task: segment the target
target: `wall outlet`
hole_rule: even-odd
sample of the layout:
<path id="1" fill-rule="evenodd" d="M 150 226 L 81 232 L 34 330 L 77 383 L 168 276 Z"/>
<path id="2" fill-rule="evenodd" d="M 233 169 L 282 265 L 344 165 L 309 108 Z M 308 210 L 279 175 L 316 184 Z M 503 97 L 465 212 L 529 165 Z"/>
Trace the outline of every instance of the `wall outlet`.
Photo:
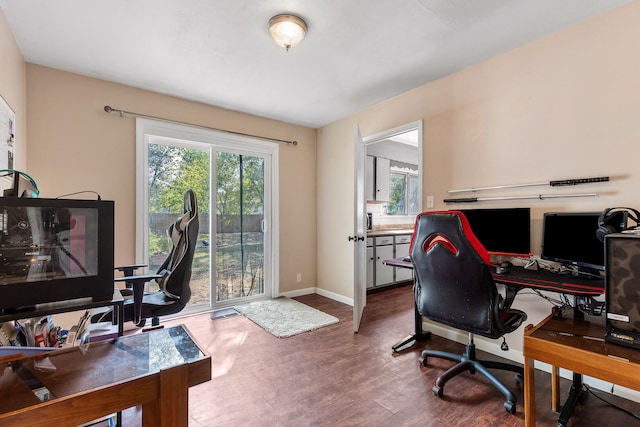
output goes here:
<path id="1" fill-rule="evenodd" d="M 434 206 L 434 196 L 427 196 L 427 208 L 433 208 Z"/>
<path id="2" fill-rule="evenodd" d="M 302 281 L 302 275 L 303 274 L 299 273 L 296 275 L 296 279 L 297 283 L 303 282 Z"/>

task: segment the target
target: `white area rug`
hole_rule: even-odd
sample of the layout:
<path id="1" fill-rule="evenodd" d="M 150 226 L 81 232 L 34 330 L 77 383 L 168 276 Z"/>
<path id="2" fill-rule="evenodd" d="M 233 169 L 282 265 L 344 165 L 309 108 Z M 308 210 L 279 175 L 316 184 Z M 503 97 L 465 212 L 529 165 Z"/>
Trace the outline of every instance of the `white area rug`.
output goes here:
<path id="1" fill-rule="evenodd" d="M 296 301 L 285 297 L 280 298 L 254 302 L 234 307 L 236 310 L 275 336 L 280 338 L 289 337 L 304 332 L 316 329 L 333 324 L 338 323 L 339 320 L 335 317 Z"/>

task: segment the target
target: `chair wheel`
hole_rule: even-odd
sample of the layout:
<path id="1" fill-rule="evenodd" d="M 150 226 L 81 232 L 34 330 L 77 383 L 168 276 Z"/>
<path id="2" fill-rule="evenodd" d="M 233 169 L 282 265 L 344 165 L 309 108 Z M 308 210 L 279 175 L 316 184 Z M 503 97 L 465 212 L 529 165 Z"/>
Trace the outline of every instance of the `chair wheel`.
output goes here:
<path id="1" fill-rule="evenodd" d="M 432 390 L 435 396 L 442 398 L 443 396 L 443 389 L 437 385 L 433 387 Z"/>
<path id="2" fill-rule="evenodd" d="M 516 383 L 521 385 L 525 382 L 524 381 L 523 375 L 518 373 L 518 374 L 515 375 L 515 381 L 518 382 Z"/>
<path id="3" fill-rule="evenodd" d="M 514 402 L 507 401 L 504 403 L 504 407 L 507 412 L 511 414 L 515 414 L 516 410 L 516 406 Z"/>

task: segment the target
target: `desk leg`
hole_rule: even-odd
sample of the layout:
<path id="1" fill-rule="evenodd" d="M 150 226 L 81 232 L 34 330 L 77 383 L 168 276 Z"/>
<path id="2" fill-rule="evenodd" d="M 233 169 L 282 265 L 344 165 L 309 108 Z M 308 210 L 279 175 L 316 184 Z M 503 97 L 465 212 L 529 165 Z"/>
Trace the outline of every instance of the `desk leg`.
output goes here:
<path id="1" fill-rule="evenodd" d="M 525 427 L 536 427 L 535 400 L 535 375 L 534 360 L 526 357 L 524 359 L 524 396 L 525 418 Z"/>
<path id="2" fill-rule="evenodd" d="M 423 342 L 427 340 L 431 336 L 431 332 L 428 331 L 424 332 L 422 328 L 422 317 L 419 312 L 414 300 L 414 333 L 408 336 L 403 340 L 396 344 L 392 346 L 393 353 L 397 353 L 403 350 L 411 347 L 418 342 Z"/>
<path id="3" fill-rule="evenodd" d="M 143 427 L 188 427 L 188 379 L 189 373 L 187 364 L 160 371 L 159 397 L 156 401 L 149 402 L 143 405 L 142 410 L 142 421 Z"/>
<path id="4" fill-rule="evenodd" d="M 552 400 L 552 411 L 556 412 L 560 412 L 560 402 L 559 381 L 560 383 L 559 368 L 556 366 L 552 366 L 551 372 Z"/>
<path id="5" fill-rule="evenodd" d="M 575 407 L 584 397 L 585 390 L 583 388 L 583 381 L 582 374 L 577 373 L 573 372 L 573 382 L 569 392 L 569 395 L 563 407 L 560 415 L 558 421 L 558 426 L 567 426 L 568 421 L 572 414 Z"/>

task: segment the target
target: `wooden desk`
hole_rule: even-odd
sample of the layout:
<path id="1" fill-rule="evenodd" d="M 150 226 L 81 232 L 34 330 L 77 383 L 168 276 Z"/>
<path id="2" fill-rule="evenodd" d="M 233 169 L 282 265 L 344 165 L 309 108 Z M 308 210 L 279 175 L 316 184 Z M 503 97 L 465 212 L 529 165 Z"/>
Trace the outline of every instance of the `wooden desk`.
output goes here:
<path id="1" fill-rule="evenodd" d="M 582 374 L 640 391 L 640 351 L 605 342 L 603 338 L 605 333 L 604 326 L 584 319 L 574 319 L 571 315 L 561 316 L 552 314 L 534 327 L 530 324 L 525 328 L 523 348 L 525 373 L 524 385 L 525 426 L 536 426 L 535 398 L 534 360 L 538 360 L 552 365 L 552 405 L 556 411 L 559 405 L 558 376 L 558 368 L 563 368 L 574 372 L 574 376 Z M 603 319 L 595 319 L 599 324 Z"/>
<path id="2" fill-rule="evenodd" d="M 76 426 L 131 407 L 141 405 L 143 426 L 188 426 L 188 388 L 211 379 L 211 357 L 199 348 L 184 326 L 177 326 L 90 344 L 87 353 L 83 354 L 78 347 L 48 352 L 48 359 L 55 368 L 51 373 L 37 368 L 37 362 L 43 356 L 32 356 L 5 363 L 0 363 L 0 425 L 57 426 Z"/>

